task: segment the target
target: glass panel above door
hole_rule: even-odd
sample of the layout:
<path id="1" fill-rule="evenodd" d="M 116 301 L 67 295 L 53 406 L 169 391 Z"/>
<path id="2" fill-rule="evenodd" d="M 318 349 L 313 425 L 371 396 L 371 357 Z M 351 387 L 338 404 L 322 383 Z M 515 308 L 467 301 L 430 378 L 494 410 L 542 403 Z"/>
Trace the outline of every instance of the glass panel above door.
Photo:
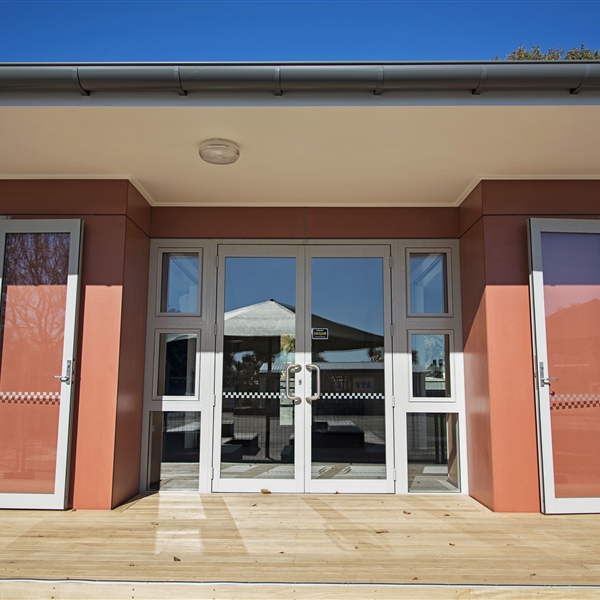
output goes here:
<path id="1" fill-rule="evenodd" d="M 294 479 L 294 404 L 285 394 L 287 367 L 295 363 L 296 343 L 296 258 L 246 257 L 227 257 L 225 263 L 223 374 L 221 435 L 221 478 L 258 479 Z M 290 382 L 291 396 L 294 391 L 294 376 Z"/>
<path id="2" fill-rule="evenodd" d="M 198 252 L 163 252 L 162 257 L 162 271 L 160 306 L 160 313 L 179 314 L 199 314 L 199 306 L 200 256 Z"/>
<path id="3" fill-rule="evenodd" d="M 422 315 L 429 314 L 443 314 L 448 313 L 447 268 L 447 256 L 445 252 L 410 252 L 409 257 L 410 289 L 409 300 L 409 313 Z"/>
<path id="4" fill-rule="evenodd" d="M 386 479 L 385 394 L 383 264 L 382 257 L 314 257 L 311 264 L 311 353 L 313 386 L 311 448 L 312 463 L 311 479 Z"/>

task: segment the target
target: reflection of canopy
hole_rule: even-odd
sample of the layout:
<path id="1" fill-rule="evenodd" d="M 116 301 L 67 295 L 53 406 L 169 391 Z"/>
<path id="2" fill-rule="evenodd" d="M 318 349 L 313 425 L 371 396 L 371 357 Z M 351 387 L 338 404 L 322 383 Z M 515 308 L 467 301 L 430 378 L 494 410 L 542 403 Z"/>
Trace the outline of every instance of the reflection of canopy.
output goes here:
<path id="1" fill-rule="evenodd" d="M 225 313 L 224 318 L 224 333 L 229 336 L 252 337 L 269 337 L 295 334 L 295 314 L 294 310 L 284 306 L 273 300 L 264 302 L 236 309 Z"/>
<path id="2" fill-rule="evenodd" d="M 253 337 L 271 337 L 295 334 L 295 325 L 296 317 L 294 307 L 281 304 L 273 300 L 264 302 L 236 309 L 225 313 L 224 318 L 224 333 L 228 336 Z M 312 328 L 327 328 L 329 332 L 329 340 L 319 340 L 319 346 L 324 350 L 335 350 L 359 348 L 370 346 L 380 347 L 384 345 L 383 335 L 378 335 L 332 321 L 312 314 Z"/>

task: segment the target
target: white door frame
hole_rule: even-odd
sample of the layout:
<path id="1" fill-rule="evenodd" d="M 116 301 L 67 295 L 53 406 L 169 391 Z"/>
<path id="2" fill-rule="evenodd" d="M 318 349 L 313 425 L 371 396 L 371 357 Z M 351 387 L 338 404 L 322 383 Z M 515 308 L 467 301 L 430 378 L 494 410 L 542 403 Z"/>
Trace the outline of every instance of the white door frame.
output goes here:
<path id="1" fill-rule="evenodd" d="M 553 376 L 548 371 L 548 362 L 544 297 L 544 284 L 541 239 L 542 233 L 550 232 L 561 233 L 600 234 L 600 221 L 572 219 L 530 219 L 528 228 L 530 256 L 530 299 L 531 303 L 536 403 L 540 484 L 542 512 L 550 514 L 571 513 L 589 513 L 600 512 L 600 498 L 557 498 L 555 492 L 550 403 L 550 387 L 542 380 Z M 541 365 L 546 366 L 542 375 Z"/>
<path id="2" fill-rule="evenodd" d="M 6 241 L 6 235 L 13 233 L 68 233 L 70 237 L 69 259 L 63 349 L 63 372 L 56 375 L 63 375 L 65 380 L 61 381 L 54 494 L 17 493 L 0 493 L 0 508 L 41 509 L 64 509 L 68 506 L 69 486 L 69 452 L 71 429 L 73 390 L 74 392 L 75 351 L 79 290 L 79 278 L 83 223 L 80 219 L 44 220 L 0 220 L 0 291 L 2 287 Z M 67 361 L 71 361 L 71 367 L 67 381 Z"/>

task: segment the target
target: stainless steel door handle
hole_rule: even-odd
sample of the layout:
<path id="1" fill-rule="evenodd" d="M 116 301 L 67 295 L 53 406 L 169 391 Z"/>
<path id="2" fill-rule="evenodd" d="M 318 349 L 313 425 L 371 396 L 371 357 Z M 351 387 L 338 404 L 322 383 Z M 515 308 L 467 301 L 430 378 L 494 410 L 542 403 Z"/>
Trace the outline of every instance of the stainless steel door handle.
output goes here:
<path id="1" fill-rule="evenodd" d="M 58 379 L 63 383 L 70 385 L 72 380 L 72 361 L 68 359 L 67 364 L 66 373 L 63 377 L 63 375 L 57 375 L 53 376 L 53 378 Z"/>
<path id="2" fill-rule="evenodd" d="M 316 370 L 316 393 L 311 396 L 306 398 L 306 401 L 310 404 L 315 401 L 319 399 L 321 395 L 321 374 L 320 369 L 317 365 L 313 364 L 306 365 L 306 369 L 311 372 Z"/>
<path id="3" fill-rule="evenodd" d="M 285 395 L 288 400 L 293 401 L 296 405 L 302 401 L 301 397 L 291 395 L 290 386 L 290 374 L 300 372 L 302 368 L 300 364 L 291 364 L 287 366 L 286 371 Z"/>
<path id="4" fill-rule="evenodd" d="M 559 379 L 557 378 L 549 377 L 545 377 L 544 367 L 544 363 L 540 361 L 539 366 L 539 373 L 540 387 L 548 386 L 548 388 L 551 384 L 550 381 L 556 381 Z"/>

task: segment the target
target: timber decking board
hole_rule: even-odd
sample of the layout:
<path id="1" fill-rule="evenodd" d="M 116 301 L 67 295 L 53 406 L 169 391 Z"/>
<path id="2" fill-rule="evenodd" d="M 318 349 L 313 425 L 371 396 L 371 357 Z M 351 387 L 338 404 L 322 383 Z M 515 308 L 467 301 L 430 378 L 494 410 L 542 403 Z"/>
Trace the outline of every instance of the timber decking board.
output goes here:
<path id="1" fill-rule="evenodd" d="M 548 516 L 536 514 L 493 514 L 466 496 L 287 495 L 233 494 L 229 495 L 159 494 L 141 498 L 113 511 L 0 511 L 0 579 L 81 579 L 133 581 L 178 581 L 347 583 L 489 585 L 579 585 L 600 586 L 600 515 Z"/>

